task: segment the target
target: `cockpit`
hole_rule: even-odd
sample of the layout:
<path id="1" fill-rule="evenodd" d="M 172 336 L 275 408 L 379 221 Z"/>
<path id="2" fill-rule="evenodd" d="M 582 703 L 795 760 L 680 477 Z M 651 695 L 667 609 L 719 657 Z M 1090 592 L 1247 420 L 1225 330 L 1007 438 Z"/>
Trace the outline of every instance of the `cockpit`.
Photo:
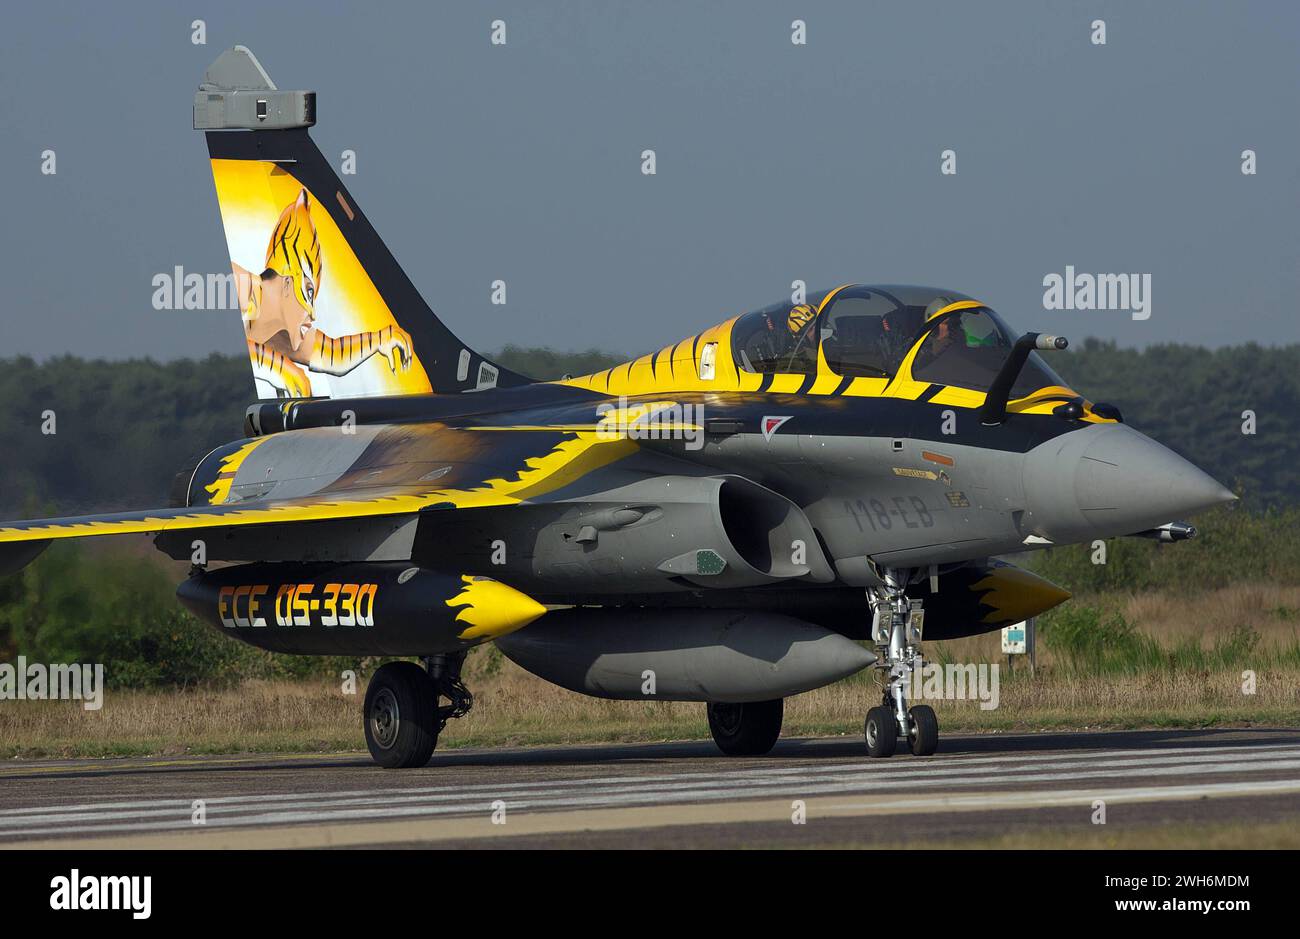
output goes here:
<path id="1" fill-rule="evenodd" d="M 741 316 L 732 330 L 732 350 L 738 367 L 748 372 L 814 375 L 827 373 L 845 378 L 893 379 L 905 367 L 913 380 L 987 392 L 1017 338 L 994 311 L 962 294 L 925 287 L 856 285 L 810 295 L 804 305 L 784 301 Z M 1042 387 L 1064 384 L 1036 353 L 1031 354 L 1012 391 L 1011 398 L 1023 397 Z"/>

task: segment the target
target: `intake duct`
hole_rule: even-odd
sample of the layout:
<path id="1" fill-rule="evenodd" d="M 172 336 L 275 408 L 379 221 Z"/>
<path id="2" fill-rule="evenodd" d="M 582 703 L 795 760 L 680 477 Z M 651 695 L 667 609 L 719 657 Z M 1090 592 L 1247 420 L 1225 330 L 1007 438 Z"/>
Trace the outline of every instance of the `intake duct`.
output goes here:
<path id="1" fill-rule="evenodd" d="M 834 574 L 802 509 L 781 495 L 741 477 L 654 476 L 601 494 L 598 501 L 580 503 L 539 533 L 532 574 L 551 583 L 583 579 L 585 589 L 598 580 L 617 593 L 662 589 L 665 580 L 676 580 L 685 586 L 739 588 L 797 578 L 822 583 L 833 581 Z"/>

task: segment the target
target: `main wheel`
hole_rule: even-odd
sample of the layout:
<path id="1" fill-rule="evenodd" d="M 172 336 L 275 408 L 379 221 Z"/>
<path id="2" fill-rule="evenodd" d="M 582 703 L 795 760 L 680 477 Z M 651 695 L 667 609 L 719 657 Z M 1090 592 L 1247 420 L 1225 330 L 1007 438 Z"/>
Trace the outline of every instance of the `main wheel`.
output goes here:
<path id="1" fill-rule="evenodd" d="M 433 682 L 422 668 L 412 662 L 391 662 L 380 667 L 371 678 L 364 702 L 364 727 L 367 744 L 373 759 L 385 768 L 406 768 L 423 766 L 428 762 L 437 743 L 437 698 Z"/>
<path id="2" fill-rule="evenodd" d="M 884 706 L 877 706 L 868 710 L 864 726 L 865 737 L 868 753 L 872 757 L 889 757 L 895 752 L 898 732 L 897 722 L 891 709 Z"/>
<path id="3" fill-rule="evenodd" d="M 938 729 L 937 718 L 932 707 L 925 705 L 916 705 L 909 710 L 910 723 L 908 744 L 912 754 L 918 756 L 928 756 L 936 753 L 938 741 Z"/>
<path id="4" fill-rule="evenodd" d="M 783 698 L 768 701 L 738 704 L 728 703 L 708 703 L 707 708 L 708 723 L 713 737 L 721 751 L 730 756 L 755 756 L 769 753 L 779 737 L 783 719 Z"/>

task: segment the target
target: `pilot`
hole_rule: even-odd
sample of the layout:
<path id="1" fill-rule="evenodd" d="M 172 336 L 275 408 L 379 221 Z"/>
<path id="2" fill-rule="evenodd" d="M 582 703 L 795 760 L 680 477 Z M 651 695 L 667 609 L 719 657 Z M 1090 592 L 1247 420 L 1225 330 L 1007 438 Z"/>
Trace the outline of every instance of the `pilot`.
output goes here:
<path id="1" fill-rule="evenodd" d="M 963 349 L 966 345 L 966 333 L 961 321 L 962 313 L 958 312 L 946 315 L 935 322 L 917 354 L 914 370 L 927 367 L 942 357 L 948 352 Z"/>
<path id="2" fill-rule="evenodd" d="M 933 354 L 937 357 L 953 346 L 962 347 L 966 346 L 965 333 L 959 315 L 945 317 L 936 324 L 935 331 L 935 340 L 933 346 Z"/>
<path id="3" fill-rule="evenodd" d="M 763 311 L 763 329 L 751 342 L 749 353 L 752 360 L 762 371 L 775 372 L 798 371 L 793 362 L 815 363 L 816 341 L 810 341 L 816 317 L 816 310 L 807 304 L 798 304 L 782 314 L 782 308 Z"/>
<path id="4" fill-rule="evenodd" d="M 793 307 L 787 317 L 787 327 L 792 336 L 799 338 L 801 334 L 815 318 L 816 313 L 809 304 L 803 303 Z"/>
<path id="5" fill-rule="evenodd" d="M 949 297 L 949 296 L 940 295 L 933 298 L 927 306 L 924 312 L 923 321 L 928 323 L 937 313 L 956 302 L 958 298 Z"/>
<path id="6" fill-rule="evenodd" d="M 815 362 L 817 342 L 814 335 L 815 331 L 816 311 L 811 305 L 806 303 L 793 306 L 786 318 L 786 326 L 790 339 L 787 363 L 784 370 L 792 372 L 807 371 Z"/>
<path id="7" fill-rule="evenodd" d="M 900 311 L 891 311 L 881 316 L 881 333 L 879 341 L 882 362 L 886 364 L 890 370 L 896 369 L 910 348 L 913 336 L 906 328 Z"/>

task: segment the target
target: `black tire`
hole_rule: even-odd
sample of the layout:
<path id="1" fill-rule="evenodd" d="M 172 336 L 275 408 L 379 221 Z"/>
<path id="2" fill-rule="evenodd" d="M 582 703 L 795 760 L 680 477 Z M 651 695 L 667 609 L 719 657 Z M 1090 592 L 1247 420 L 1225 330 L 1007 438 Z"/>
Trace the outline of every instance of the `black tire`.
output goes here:
<path id="1" fill-rule="evenodd" d="M 364 701 L 363 721 L 367 745 L 373 759 L 384 768 L 407 768 L 424 766 L 429 760 L 437 743 L 437 700 L 433 682 L 421 667 L 411 662 L 391 662 L 380 667 L 371 678 Z"/>
<path id="2" fill-rule="evenodd" d="M 864 732 L 868 753 L 871 757 L 880 758 L 892 756 L 897 746 L 898 724 L 891 709 L 884 706 L 877 706 L 868 710 L 864 723 Z"/>
<path id="3" fill-rule="evenodd" d="M 707 708 L 708 723 L 715 742 L 723 753 L 730 756 L 756 756 L 768 753 L 773 747 L 779 737 L 783 719 L 783 698 L 768 701 L 739 704 L 721 703 L 708 703 Z"/>
<path id="4" fill-rule="evenodd" d="M 910 723 L 909 734 L 909 747 L 912 754 L 918 756 L 928 756 L 936 753 L 938 742 L 938 727 L 937 718 L 933 708 L 927 705 L 916 705 L 909 710 Z"/>

